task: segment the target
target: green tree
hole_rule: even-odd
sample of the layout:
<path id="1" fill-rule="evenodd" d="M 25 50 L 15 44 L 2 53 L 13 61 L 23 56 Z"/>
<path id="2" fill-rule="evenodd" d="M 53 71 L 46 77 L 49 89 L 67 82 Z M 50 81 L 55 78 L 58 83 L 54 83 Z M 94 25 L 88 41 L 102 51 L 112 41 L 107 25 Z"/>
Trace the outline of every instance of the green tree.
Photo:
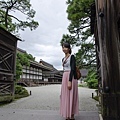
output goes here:
<path id="1" fill-rule="evenodd" d="M 81 44 L 80 48 L 76 54 L 76 63 L 79 68 L 87 68 L 88 69 L 92 67 L 96 67 L 96 55 L 95 48 L 94 44 L 90 43 L 88 44 L 84 43 L 86 44 Z"/>
<path id="2" fill-rule="evenodd" d="M 11 32 L 15 31 L 16 27 L 16 25 L 12 23 L 12 17 L 11 19 L 8 15 L 7 21 L 8 25 L 8 29 L 6 29 L 5 24 L 5 11 L 1 10 L 0 11 L 0 27 L 1 27 L 9 31 L 10 32 Z"/>
<path id="3" fill-rule="evenodd" d="M 38 25 L 38 22 L 34 21 L 35 12 L 32 8 L 31 3 L 30 5 L 30 0 L 5 0 L 7 1 L 3 0 L 0 0 L 0 26 L 4 28 L 10 32 L 16 32 L 14 33 L 18 32 L 19 29 L 23 30 L 28 27 L 32 30 L 38 27 L 39 23 Z M 19 19 L 19 18 L 15 16 L 15 13 L 13 16 L 13 12 L 22 13 L 22 15 L 25 15 L 26 20 L 25 18 L 24 21 L 22 16 L 22 19 Z"/>
<path id="4" fill-rule="evenodd" d="M 35 61 L 35 56 L 34 58 L 31 54 L 25 53 L 24 55 L 28 60 Z"/>
<path id="5" fill-rule="evenodd" d="M 98 87 L 98 83 L 96 70 L 93 68 L 89 70 L 87 77 L 85 80 L 85 83 L 86 81 L 89 88 L 93 88 L 97 89 Z"/>
<path id="6" fill-rule="evenodd" d="M 30 66 L 30 61 L 35 61 L 35 58 L 30 54 L 26 53 L 22 54 L 23 53 L 17 53 L 17 57 L 16 66 L 16 80 L 19 80 L 20 79 L 20 75 L 22 75 L 22 70 L 23 66 Z"/>
<path id="7" fill-rule="evenodd" d="M 91 36 L 90 29 L 90 11 L 91 13 L 90 8 L 91 4 L 95 1 L 93 0 L 68 0 L 67 2 L 68 6 L 67 10 L 68 16 L 68 20 L 70 20 L 70 25 L 68 27 L 69 32 L 73 35 L 71 36 L 77 39 L 76 43 L 78 46 L 81 42 L 81 41 L 83 42 L 87 40 L 89 36 L 90 37 Z"/>
<path id="8" fill-rule="evenodd" d="M 22 75 L 22 66 L 19 61 L 17 57 L 16 64 L 16 80 L 19 80 L 21 75 Z"/>
<path id="9" fill-rule="evenodd" d="M 83 68 L 84 67 L 91 67 L 95 66 L 96 62 L 96 59 L 95 54 L 96 56 L 95 49 L 95 42 L 93 37 L 90 31 L 90 7 L 94 2 L 94 0 L 67 0 L 67 2 L 66 2 L 68 6 L 67 8 L 68 18 L 69 22 L 70 20 L 70 25 L 68 27 L 69 34 L 64 34 L 62 38 L 61 43 L 68 41 L 72 46 L 79 46 L 80 50 L 79 48 L 78 53 L 76 53 L 76 58 L 77 64 L 78 66 Z"/>

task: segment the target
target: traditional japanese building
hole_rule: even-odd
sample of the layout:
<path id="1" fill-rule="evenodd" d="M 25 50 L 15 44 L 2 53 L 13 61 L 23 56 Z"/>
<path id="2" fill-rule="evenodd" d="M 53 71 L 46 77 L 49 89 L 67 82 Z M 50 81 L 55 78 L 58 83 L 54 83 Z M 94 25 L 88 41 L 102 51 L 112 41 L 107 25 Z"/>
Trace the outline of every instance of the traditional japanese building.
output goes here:
<path id="1" fill-rule="evenodd" d="M 88 70 L 86 69 L 80 69 L 81 75 L 82 78 L 86 78 L 88 73 Z"/>
<path id="2" fill-rule="evenodd" d="M 53 67 L 54 66 L 42 60 L 41 59 L 39 63 L 35 61 L 31 61 L 30 59 L 29 63 L 30 61 L 30 66 L 23 66 L 23 71 L 21 72 L 23 72 L 19 81 L 18 80 L 18 84 L 26 86 L 36 86 L 42 84 L 56 84 L 61 83 L 62 79 L 62 72 L 59 71 Z M 19 48 L 17 49 L 18 53 L 25 53 L 27 52 Z"/>
<path id="3" fill-rule="evenodd" d="M 55 68 L 54 67 L 54 66 L 46 62 L 41 59 L 39 63 L 44 66 L 46 66 L 52 70 L 48 71 L 45 71 L 44 69 L 43 73 L 43 77 L 44 81 L 53 82 L 61 82 L 62 80 L 62 74 L 63 72 L 58 70 Z"/>

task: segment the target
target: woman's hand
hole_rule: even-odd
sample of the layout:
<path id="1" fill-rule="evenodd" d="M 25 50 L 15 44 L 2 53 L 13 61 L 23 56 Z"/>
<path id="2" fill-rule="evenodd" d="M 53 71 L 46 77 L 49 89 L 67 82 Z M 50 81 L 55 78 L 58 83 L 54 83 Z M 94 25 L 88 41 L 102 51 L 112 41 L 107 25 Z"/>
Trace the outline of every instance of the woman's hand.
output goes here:
<path id="1" fill-rule="evenodd" d="M 70 91 L 72 88 L 72 82 L 70 81 L 68 81 L 68 86 L 67 86 Z"/>

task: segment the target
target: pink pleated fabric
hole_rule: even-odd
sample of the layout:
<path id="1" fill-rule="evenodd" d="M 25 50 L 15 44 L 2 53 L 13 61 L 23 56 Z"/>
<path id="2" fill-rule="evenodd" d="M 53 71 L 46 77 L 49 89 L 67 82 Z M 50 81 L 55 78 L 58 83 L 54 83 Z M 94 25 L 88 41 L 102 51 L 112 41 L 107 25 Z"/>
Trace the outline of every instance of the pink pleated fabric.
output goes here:
<path id="1" fill-rule="evenodd" d="M 67 85 L 68 85 L 69 77 L 70 72 L 65 72 L 63 73 L 62 84 L 61 88 L 60 103 L 60 112 L 61 116 L 66 117 L 64 118 L 71 117 L 72 114 L 79 114 L 79 105 L 78 90 L 78 81 L 73 78 L 72 81 L 72 89 L 70 90 L 68 90 Z"/>

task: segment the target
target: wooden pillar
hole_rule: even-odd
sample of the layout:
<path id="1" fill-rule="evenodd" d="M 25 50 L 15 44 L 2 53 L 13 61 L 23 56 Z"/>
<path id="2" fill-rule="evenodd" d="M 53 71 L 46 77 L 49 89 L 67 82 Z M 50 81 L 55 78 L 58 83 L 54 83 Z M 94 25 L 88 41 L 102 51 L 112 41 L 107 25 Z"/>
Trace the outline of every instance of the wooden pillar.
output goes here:
<path id="1" fill-rule="evenodd" d="M 120 82 L 120 66 L 119 59 L 120 61 L 119 51 L 119 47 L 118 43 L 119 35 L 117 24 L 117 14 L 116 12 L 118 8 L 118 11 L 120 6 L 117 3 L 116 5 L 116 1 L 110 0 L 96 0 L 96 11 L 98 35 L 99 44 L 100 48 L 100 57 L 101 71 L 102 89 L 103 87 L 102 96 L 102 109 L 103 119 L 106 120 L 116 120 L 120 119 L 120 114 L 119 116 L 120 108 L 120 102 L 119 104 L 120 98 L 120 86 L 119 88 Z"/>

